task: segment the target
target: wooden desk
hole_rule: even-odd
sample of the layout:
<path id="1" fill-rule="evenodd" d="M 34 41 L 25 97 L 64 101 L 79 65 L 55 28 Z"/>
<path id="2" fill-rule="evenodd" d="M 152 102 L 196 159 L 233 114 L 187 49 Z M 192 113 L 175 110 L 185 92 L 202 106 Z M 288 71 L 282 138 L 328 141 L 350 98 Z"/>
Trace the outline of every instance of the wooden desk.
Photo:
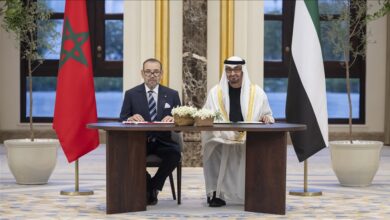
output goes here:
<path id="1" fill-rule="evenodd" d="M 298 124 L 277 123 L 268 125 L 264 124 L 215 124 L 209 127 L 183 126 L 176 126 L 172 124 L 124 124 L 117 122 L 104 122 L 88 124 L 87 128 L 98 129 L 102 129 L 106 131 L 106 192 L 107 214 L 141 211 L 146 210 L 146 179 L 145 175 L 146 159 L 146 131 L 153 131 L 247 131 L 246 156 L 245 193 L 245 211 L 258 212 L 276 214 L 285 214 L 286 188 L 286 160 L 287 132 L 305 130 L 307 126 Z"/>

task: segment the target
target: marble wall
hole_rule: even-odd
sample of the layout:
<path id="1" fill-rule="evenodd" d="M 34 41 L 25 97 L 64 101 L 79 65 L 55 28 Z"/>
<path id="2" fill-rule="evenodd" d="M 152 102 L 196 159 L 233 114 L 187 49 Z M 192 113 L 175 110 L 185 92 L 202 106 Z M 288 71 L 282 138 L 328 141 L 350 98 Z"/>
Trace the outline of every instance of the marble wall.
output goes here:
<path id="1" fill-rule="evenodd" d="M 184 0 L 183 3 L 183 104 L 190 105 L 200 108 L 204 104 L 207 92 L 207 0 Z"/>
<path id="2" fill-rule="evenodd" d="M 193 106 L 200 108 L 204 105 L 207 93 L 207 0 L 184 0 L 183 3 L 183 97 L 183 104 Z M 185 145 L 183 155 L 183 166 L 201 166 L 202 157 L 201 152 L 200 137 L 200 133 L 184 133 L 184 139 Z"/>

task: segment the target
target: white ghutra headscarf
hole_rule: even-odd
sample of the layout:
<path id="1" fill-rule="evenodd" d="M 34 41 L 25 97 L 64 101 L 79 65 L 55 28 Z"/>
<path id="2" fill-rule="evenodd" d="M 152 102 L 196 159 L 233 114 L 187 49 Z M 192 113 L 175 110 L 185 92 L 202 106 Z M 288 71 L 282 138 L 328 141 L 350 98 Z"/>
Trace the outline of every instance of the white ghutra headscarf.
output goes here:
<path id="1" fill-rule="evenodd" d="M 241 58 L 236 56 L 233 56 L 224 61 L 224 66 L 221 79 L 219 85 L 222 91 L 223 101 L 227 116 L 229 116 L 230 108 L 229 87 L 229 83 L 227 77 L 226 70 L 225 72 L 226 67 L 229 67 L 233 69 L 237 66 L 240 65 L 242 66 L 242 83 L 240 97 L 241 112 L 242 112 L 244 120 L 245 121 L 251 120 L 251 118 L 248 118 L 248 110 L 248 106 L 250 95 L 251 85 L 252 85 L 249 78 L 247 69 L 245 64 L 245 60 Z M 229 119 L 224 117 L 224 121 L 225 120 Z"/>

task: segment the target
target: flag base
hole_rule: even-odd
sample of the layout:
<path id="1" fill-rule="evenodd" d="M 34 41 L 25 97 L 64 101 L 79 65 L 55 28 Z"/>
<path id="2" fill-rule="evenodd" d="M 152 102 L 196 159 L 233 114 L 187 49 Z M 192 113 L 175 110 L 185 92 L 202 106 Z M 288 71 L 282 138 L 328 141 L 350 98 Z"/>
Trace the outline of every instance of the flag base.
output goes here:
<path id="1" fill-rule="evenodd" d="M 75 196 L 79 196 L 92 195 L 95 193 L 91 190 L 79 189 L 79 173 L 78 158 L 75 162 L 75 187 L 73 191 L 73 189 L 67 190 L 61 190 L 60 195 Z"/>
<path id="2" fill-rule="evenodd" d="M 79 196 L 92 195 L 95 193 L 91 190 L 84 190 L 82 189 L 77 191 L 75 190 L 61 190 L 60 195 L 75 196 Z"/>
<path id="3" fill-rule="evenodd" d="M 322 196 L 322 191 L 317 190 L 313 189 L 303 190 L 298 189 L 294 190 L 291 190 L 289 193 L 289 195 L 300 196 Z"/>

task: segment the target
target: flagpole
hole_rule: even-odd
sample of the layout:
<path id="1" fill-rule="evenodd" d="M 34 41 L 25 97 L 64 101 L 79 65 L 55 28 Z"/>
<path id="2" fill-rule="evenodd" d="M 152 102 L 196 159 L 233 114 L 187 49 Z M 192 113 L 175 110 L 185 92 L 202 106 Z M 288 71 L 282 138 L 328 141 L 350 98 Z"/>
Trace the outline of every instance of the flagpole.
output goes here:
<path id="1" fill-rule="evenodd" d="M 92 195 L 95 193 L 91 190 L 86 190 L 84 189 L 80 190 L 79 187 L 79 169 L 78 158 L 75 162 L 75 189 L 73 190 L 61 190 L 60 195 L 76 196 L 79 195 Z"/>
<path id="2" fill-rule="evenodd" d="M 308 189 L 307 183 L 308 177 L 308 165 L 307 160 L 304 160 L 304 186 L 303 190 L 299 189 L 290 190 L 289 195 L 302 196 L 320 196 L 322 195 L 322 191 L 314 189 Z"/>

